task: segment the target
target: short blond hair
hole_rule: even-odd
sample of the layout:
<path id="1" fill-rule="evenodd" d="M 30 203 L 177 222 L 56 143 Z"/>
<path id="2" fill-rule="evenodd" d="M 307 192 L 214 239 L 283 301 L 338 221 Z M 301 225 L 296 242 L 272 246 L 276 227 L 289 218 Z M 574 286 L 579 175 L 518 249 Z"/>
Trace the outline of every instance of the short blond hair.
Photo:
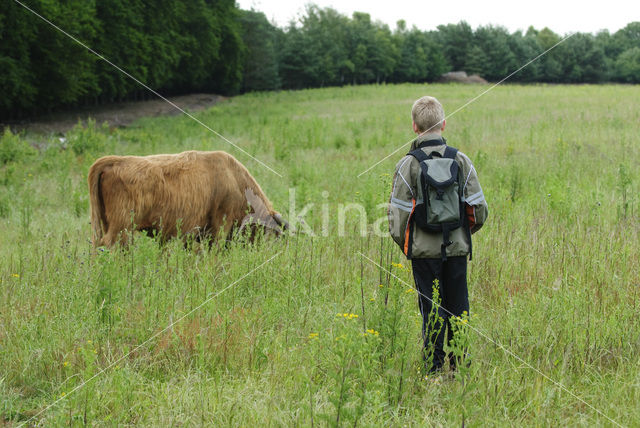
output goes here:
<path id="1" fill-rule="evenodd" d="M 412 112 L 412 119 L 420 132 L 431 131 L 438 131 L 441 129 L 444 119 L 445 119 L 444 110 L 440 102 L 436 98 L 429 96 L 424 96 L 413 103 Z"/>

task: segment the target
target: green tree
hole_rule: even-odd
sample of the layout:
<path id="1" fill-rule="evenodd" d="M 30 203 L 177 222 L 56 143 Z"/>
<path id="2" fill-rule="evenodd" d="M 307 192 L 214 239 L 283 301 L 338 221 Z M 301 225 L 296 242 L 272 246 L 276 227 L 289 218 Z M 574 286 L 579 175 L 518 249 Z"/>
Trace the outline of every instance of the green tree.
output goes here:
<path id="1" fill-rule="evenodd" d="M 509 41 L 511 37 L 505 28 L 489 26 L 479 28 L 475 31 L 473 42 L 474 46 L 467 52 L 467 56 L 475 47 L 479 47 L 485 58 L 478 57 L 479 51 L 476 50 L 476 60 L 485 59 L 482 68 L 482 76 L 492 81 L 497 81 L 503 78 L 518 67 L 518 64 L 515 56 L 511 50 Z"/>
<path id="2" fill-rule="evenodd" d="M 530 63 L 529 62 L 538 56 L 542 51 L 537 39 L 537 32 L 533 27 L 529 27 L 525 35 L 518 31 L 512 34 L 509 40 L 510 49 L 514 56 L 517 68 L 529 63 L 525 68 L 523 68 L 516 74 L 511 77 L 512 81 L 530 82 L 539 81 L 541 74 L 541 62 L 537 60 Z"/>
<path id="3" fill-rule="evenodd" d="M 640 46 L 640 21 L 636 21 L 630 23 L 623 28 L 617 31 L 611 38 L 611 43 L 609 47 L 609 53 L 613 58 L 617 58 L 618 55 L 631 48 Z"/>
<path id="4" fill-rule="evenodd" d="M 392 39 L 392 35 L 389 29 L 386 25 L 381 25 L 376 27 L 372 46 L 372 50 L 369 59 L 370 66 L 374 71 L 376 83 L 385 82 L 392 74 L 396 64 L 398 54 Z"/>
<path id="5" fill-rule="evenodd" d="M 59 106 L 69 105 L 98 90 L 98 82 L 93 71 L 96 58 L 84 48 L 25 9 L 13 2 L 6 2 L 8 7 L 2 9 L 2 48 L 0 55 L 0 61 L 7 66 L 8 71 L 3 69 L 4 76 L 0 81 L 3 87 L 7 88 L 8 98 L 3 94 L 2 108 L 10 110 L 15 106 L 24 113 L 40 110 L 50 110 Z M 94 1 L 72 0 L 63 3 L 53 0 L 40 0 L 29 3 L 31 8 L 54 23 L 64 27 L 67 32 L 90 45 L 95 35 L 98 23 L 95 17 L 95 5 Z M 25 98 L 21 100 L 23 91 Z"/>
<path id="6" fill-rule="evenodd" d="M 621 53 L 615 62 L 615 76 L 618 81 L 629 83 L 640 83 L 640 46 L 635 46 Z"/>
<path id="7" fill-rule="evenodd" d="M 480 46 L 476 45 L 471 48 L 467 53 L 465 61 L 464 69 L 467 73 L 471 74 L 486 75 L 486 72 L 489 68 L 490 63 L 488 57 Z"/>
<path id="8" fill-rule="evenodd" d="M 299 89 L 309 87 L 318 86 L 321 81 L 319 77 L 319 59 L 318 52 L 311 48 L 311 44 L 308 36 L 291 22 L 283 40 L 280 59 L 280 72 L 283 87 L 290 89 Z"/>
<path id="9" fill-rule="evenodd" d="M 563 80 L 563 69 L 561 61 L 563 49 L 561 44 L 547 53 L 539 59 L 540 65 L 540 77 L 541 81 L 550 82 L 559 82 Z M 536 34 L 536 40 L 538 44 L 543 52 L 551 48 L 559 42 L 562 38 L 546 27 Z"/>
<path id="10" fill-rule="evenodd" d="M 211 74 L 216 65 L 230 59 L 223 57 L 222 51 L 224 35 L 215 30 L 219 27 L 220 18 L 217 14 L 222 14 L 225 20 L 233 20 L 236 16 L 228 9 L 224 9 L 219 13 L 204 0 L 184 0 L 174 7 L 177 18 L 172 36 L 178 59 L 177 63 L 172 62 L 170 83 L 165 86 L 175 92 L 184 92 L 192 90 L 206 90 L 213 86 L 211 82 L 212 78 Z M 233 26 L 232 31 L 240 31 L 240 22 Z M 244 44 L 240 44 L 238 48 L 243 53 Z M 238 61 L 238 56 L 234 54 L 232 60 Z"/>
<path id="11" fill-rule="evenodd" d="M 278 37 L 277 33 L 279 30 L 270 23 L 262 12 L 258 12 L 253 11 L 241 11 L 240 21 L 242 25 L 242 37 L 246 50 L 243 60 L 243 76 L 242 91 L 260 91 L 278 89 L 281 85 L 278 67 L 278 61 L 276 48 Z"/>
<path id="12" fill-rule="evenodd" d="M 543 51 L 545 51 L 551 48 L 561 40 L 561 37 L 555 33 L 547 27 L 546 27 L 536 33 L 536 36 L 538 43 L 541 47 Z"/>
<path id="13" fill-rule="evenodd" d="M 5 1 L 0 12 L 0 71 L 0 109 L 0 117 L 8 117 L 12 118 L 21 116 L 32 107 L 38 93 L 35 74 L 31 64 L 30 47 L 36 38 L 36 20 L 27 11 L 13 1 Z"/>
<path id="14" fill-rule="evenodd" d="M 460 23 L 456 24 L 441 25 L 437 27 L 439 31 L 440 44 L 443 50 L 445 58 L 453 70 L 463 70 L 468 52 L 471 48 L 473 44 L 473 31 L 469 24 L 462 20 Z"/>
<path id="15" fill-rule="evenodd" d="M 568 83 L 596 83 L 602 81 L 606 74 L 605 63 L 605 57 L 603 49 L 595 43 L 595 37 L 589 34 L 578 33 L 568 39 L 561 47 L 561 66 L 563 70 L 563 76 L 561 80 Z"/>
<path id="16" fill-rule="evenodd" d="M 306 15 L 302 19 L 302 29 L 305 33 L 309 44 L 307 48 L 316 52 L 317 69 L 315 73 L 318 80 L 317 85 L 322 86 L 328 85 L 343 84 L 354 71 L 355 67 L 349 56 L 348 48 L 349 30 L 349 19 L 332 8 L 322 8 L 312 5 L 307 7 Z"/>
<path id="17" fill-rule="evenodd" d="M 145 17 L 146 9 L 143 0 L 103 0 L 96 3 L 96 16 L 101 24 L 96 40 L 95 49 L 109 60 L 142 82 L 148 83 L 148 74 L 151 54 L 153 54 L 145 26 Z M 133 92 L 143 90 L 137 83 L 104 61 L 97 61 L 95 70 L 101 90 L 95 94 L 101 102 L 107 102 L 124 99 L 130 96 Z"/>
<path id="18" fill-rule="evenodd" d="M 212 31 L 220 38 L 220 44 L 219 55 L 213 63 L 210 72 L 202 89 L 228 94 L 236 93 L 240 88 L 242 81 L 242 58 L 245 46 L 243 45 L 239 17 L 239 10 L 234 0 L 206 0 L 214 16 Z"/>
<path id="19" fill-rule="evenodd" d="M 415 27 L 408 32 L 404 27 L 399 26 L 396 30 L 394 37 L 395 43 L 399 52 L 399 58 L 393 76 L 394 81 L 399 82 L 411 81 L 411 82 L 434 81 L 443 73 L 447 70 L 447 62 L 438 43 L 436 33 L 427 33 L 419 31 Z"/>
<path id="20" fill-rule="evenodd" d="M 349 57 L 354 65 L 354 70 L 352 74 L 352 79 L 353 83 L 370 83 L 375 77 L 375 72 L 370 57 L 375 48 L 373 47 L 375 30 L 369 14 L 355 11 L 349 24 Z"/>

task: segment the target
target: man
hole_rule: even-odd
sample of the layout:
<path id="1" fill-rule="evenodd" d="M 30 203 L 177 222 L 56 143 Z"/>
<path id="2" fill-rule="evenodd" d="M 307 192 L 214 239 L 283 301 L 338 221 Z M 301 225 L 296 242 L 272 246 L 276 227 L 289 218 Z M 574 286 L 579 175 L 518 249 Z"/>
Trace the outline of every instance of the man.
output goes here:
<path id="1" fill-rule="evenodd" d="M 447 145 L 442 135 L 446 125 L 443 107 L 434 97 L 425 96 L 415 102 L 412 109 L 412 119 L 413 131 L 419 136 L 412 143 L 410 152 L 396 166 L 388 212 L 390 233 L 411 263 L 423 321 L 422 328 L 424 343 L 425 368 L 429 374 L 440 371 L 445 364 L 444 339 L 446 329 L 450 340 L 453 332 L 450 321 L 468 314 L 469 306 L 467 283 L 467 258 L 472 254 L 471 235 L 481 228 L 488 216 L 488 208 L 475 169 L 467 156 Z M 423 174 L 434 174 L 435 170 L 441 178 L 451 171 L 450 186 L 441 188 L 438 179 L 428 178 Z M 454 214 L 455 221 L 439 222 L 437 209 Z M 437 287 L 439 304 L 434 305 L 434 287 Z M 453 209 L 442 207 L 448 200 Z M 451 363 L 455 366 L 455 361 L 450 357 Z"/>

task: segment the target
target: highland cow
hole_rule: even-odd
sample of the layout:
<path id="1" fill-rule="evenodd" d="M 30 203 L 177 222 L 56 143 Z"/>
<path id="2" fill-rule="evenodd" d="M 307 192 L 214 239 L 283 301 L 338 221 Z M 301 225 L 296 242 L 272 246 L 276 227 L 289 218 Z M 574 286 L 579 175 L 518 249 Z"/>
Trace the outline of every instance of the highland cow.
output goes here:
<path id="1" fill-rule="evenodd" d="M 259 228 L 278 234 L 289 227 L 280 214 L 274 211 L 271 204 L 256 181 L 245 167 L 230 154 L 220 151 L 208 152 L 189 151 L 178 154 L 169 154 L 146 156 L 108 156 L 98 159 L 90 168 L 88 178 L 94 246 L 112 246 L 118 242 L 126 244 L 129 231 L 143 231 L 150 235 L 158 234 L 164 240 L 180 235 L 214 239 L 220 236 L 230 240 L 235 230 L 249 229 L 253 232 Z"/>

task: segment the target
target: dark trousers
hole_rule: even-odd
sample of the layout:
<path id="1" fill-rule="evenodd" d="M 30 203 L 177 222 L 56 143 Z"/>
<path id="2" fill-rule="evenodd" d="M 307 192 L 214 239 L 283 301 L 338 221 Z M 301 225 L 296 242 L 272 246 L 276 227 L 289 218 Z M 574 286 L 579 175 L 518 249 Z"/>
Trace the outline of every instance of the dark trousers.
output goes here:
<path id="1" fill-rule="evenodd" d="M 427 371 L 433 372 L 441 369 L 445 362 L 444 342 L 445 330 L 449 330 L 448 337 L 451 338 L 451 327 L 449 323 L 451 316 L 462 316 L 464 311 L 469 312 L 469 304 L 467 284 L 467 256 L 449 257 L 445 261 L 439 258 L 435 259 L 412 259 L 412 267 L 416 288 L 419 293 L 419 305 L 423 320 L 422 331 L 424 342 L 424 353 Z M 435 316 L 436 312 L 432 308 L 434 282 L 437 278 L 439 285 L 440 304 L 437 314 L 441 321 Z M 450 362 L 455 366 L 455 361 L 450 356 Z M 433 311 L 434 315 L 429 316 Z"/>

